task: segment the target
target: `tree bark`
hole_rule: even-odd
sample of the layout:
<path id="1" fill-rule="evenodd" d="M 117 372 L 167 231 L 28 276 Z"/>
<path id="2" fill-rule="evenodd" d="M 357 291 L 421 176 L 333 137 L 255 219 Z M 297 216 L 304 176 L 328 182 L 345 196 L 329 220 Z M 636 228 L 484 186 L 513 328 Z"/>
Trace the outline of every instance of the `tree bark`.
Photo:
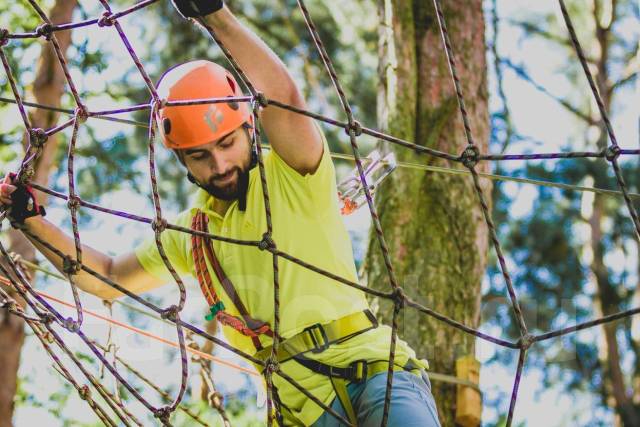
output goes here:
<path id="1" fill-rule="evenodd" d="M 604 337 L 604 346 L 602 366 L 604 377 L 608 379 L 602 390 L 605 394 L 604 398 L 606 402 L 615 402 L 613 406 L 623 426 L 637 426 L 640 422 L 640 415 L 632 400 L 633 393 L 628 393 L 628 386 L 633 390 L 634 384 L 627 384 L 622 369 L 620 351 L 617 334 L 621 322 L 613 322 L 602 325 Z M 609 277 L 609 272 L 604 262 L 604 258 L 606 251 L 603 241 L 602 221 L 605 215 L 605 201 L 602 195 L 596 194 L 594 200 L 592 214 L 589 220 L 591 231 L 591 247 L 593 258 L 590 267 L 597 286 L 597 298 L 598 308 L 602 315 L 610 315 L 622 310 L 622 299 Z M 605 7 L 600 0 L 593 0 L 593 16 L 595 28 L 595 40 L 598 47 L 599 56 L 596 60 L 596 84 L 608 114 L 610 114 L 613 90 L 613 86 L 609 76 L 609 62 L 611 51 L 610 41 L 612 28 L 617 18 L 616 0 L 611 0 L 610 9 Z M 606 126 L 601 121 L 597 143 L 598 149 L 605 149 L 609 143 Z M 597 166 L 604 169 L 610 167 L 603 159 L 597 159 Z M 603 16 L 606 10 L 610 11 L 610 17 Z M 601 172 L 598 176 L 607 176 Z M 605 184 L 596 182 L 596 186 Z M 634 357 L 639 358 L 637 352 Z"/>
<path id="2" fill-rule="evenodd" d="M 624 426 L 638 426 L 639 416 L 627 391 L 627 386 L 621 364 L 620 350 L 617 339 L 617 332 L 621 322 L 610 322 L 603 324 L 602 329 L 604 334 L 602 359 L 603 378 L 607 379 L 605 387 L 601 388 L 606 395 L 605 401 L 610 401 L 609 397 L 613 398 L 615 409 Z M 603 243 L 602 221 L 604 217 L 604 201 L 602 195 L 594 195 L 593 212 L 589 220 L 589 225 L 591 229 L 591 249 L 594 256 L 590 266 L 597 288 L 597 296 L 598 312 L 605 316 L 621 312 L 621 299 L 617 292 L 616 288 L 609 278 L 609 272 L 604 262 L 605 249 Z"/>
<path id="3" fill-rule="evenodd" d="M 21 319 L 2 310 L 0 314 L 0 427 L 11 427 L 14 405 L 14 399 L 17 388 L 17 377 L 21 351 L 24 340 L 24 323 Z M 50 43 L 45 42 L 42 47 L 41 55 L 38 63 L 32 95 L 36 102 L 47 105 L 60 106 L 60 100 L 65 88 L 65 78 L 54 51 Z M 41 156 L 36 163 L 34 181 L 45 185 L 53 168 L 53 163 L 58 144 L 58 137 L 54 135 L 48 139 Z M 24 259 L 34 261 L 35 255 L 33 247 L 19 232 L 12 230 L 8 232 L 9 242 L 9 250 L 19 255 Z M 77 4 L 77 0 L 57 0 L 48 15 L 54 24 L 70 22 L 75 8 Z M 29 114 L 32 126 L 47 129 L 57 124 L 59 113 L 39 109 Z M 71 41 L 71 31 L 56 32 L 56 37 L 64 55 Z M 46 204 L 45 193 L 37 195 L 40 204 Z"/>
<path id="4" fill-rule="evenodd" d="M 472 327 L 479 324 L 481 283 L 487 260 L 488 232 L 471 178 L 454 175 L 417 172 L 398 168 L 377 192 L 376 203 L 398 281 L 410 297 L 424 305 Z M 379 45 L 381 85 L 378 100 L 379 127 L 393 135 L 424 146 L 459 155 L 467 145 L 453 85 L 443 48 L 434 7 L 431 2 L 403 0 L 379 0 L 380 30 Z M 481 152 L 487 152 L 489 125 L 483 10 L 481 0 L 467 2 L 446 2 L 444 12 L 456 59 L 474 138 Z M 475 353 L 476 338 L 410 309 L 402 311 L 399 335 L 413 347 L 420 358 L 428 358 L 433 371 L 455 375 L 455 360 L 462 356 Z M 372 232 L 365 267 L 369 287 L 390 290 L 388 277 L 376 237 Z M 443 425 L 454 425 L 456 406 L 456 387 L 449 384 L 433 382 L 433 391 Z M 409 149 L 392 147 L 397 159 L 453 168 L 460 165 L 424 155 L 419 157 Z M 379 317 L 389 325 L 393 306 L 385 301 L 374 301 L 373 306 L 379 303 Z M 490 182 L 482 180 L 484 197 L 490 202 Z M 487 171 L 487 162 L 476 166 L 478 171 Z"/>

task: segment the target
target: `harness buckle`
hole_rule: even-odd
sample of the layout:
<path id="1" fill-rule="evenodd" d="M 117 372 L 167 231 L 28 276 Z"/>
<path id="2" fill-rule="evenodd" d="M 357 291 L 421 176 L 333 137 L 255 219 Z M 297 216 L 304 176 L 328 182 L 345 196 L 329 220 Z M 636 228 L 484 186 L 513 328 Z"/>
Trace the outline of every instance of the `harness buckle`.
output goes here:
<path id="1" fill-rule="evenodd" d="M 320 353 L 324 351 L 328 348 L 330 343 L 325 330 L 324 329 L 321 324 L 317 323 L 304 329 L 302 332 L 308 334 L 313 344 L 314 348 L 309 350 L 313 353 Z"/>
<path id="2" fill-rule="evenodd" d="M 348 365 L 351 372 L 349 380 L 354 383 L 361 383 L 367 379 L 368 369 L 368 362 L 365 360 L 357 360 Z"/>

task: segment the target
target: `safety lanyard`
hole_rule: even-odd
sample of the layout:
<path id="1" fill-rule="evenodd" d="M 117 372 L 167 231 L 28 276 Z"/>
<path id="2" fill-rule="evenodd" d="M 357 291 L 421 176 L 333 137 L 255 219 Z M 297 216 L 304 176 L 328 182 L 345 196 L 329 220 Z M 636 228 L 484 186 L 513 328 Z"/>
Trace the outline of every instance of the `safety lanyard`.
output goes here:
<path id="1" fill-rule="evenodd" d="M 217 319 L 222 324 L 231 327 L 240 333 L 251 338 L 257 352 L 264 349 L 258 337 L 263 334 L 273 338 L 273 332 L 268 323 L 257 320 L 251 317 L 232 283 L 228 278 L 221 266 L 215 253 L 211 239 L 206 236 L 192 234 L 192 253 L 197 278 L 202 292 L 210 308 L 210 313 L 206 316 L 207 320 Z M 213 269 L 218 281 L 233 303 L 242 317 L 241 319 L 226 312 L 224 304 L 217 294 L 210 274 L 206 264 L 205 257 Z M 192 229 L 204 233 L 208 233 L 208 216 L 198 209 L 192 220 Z"/>

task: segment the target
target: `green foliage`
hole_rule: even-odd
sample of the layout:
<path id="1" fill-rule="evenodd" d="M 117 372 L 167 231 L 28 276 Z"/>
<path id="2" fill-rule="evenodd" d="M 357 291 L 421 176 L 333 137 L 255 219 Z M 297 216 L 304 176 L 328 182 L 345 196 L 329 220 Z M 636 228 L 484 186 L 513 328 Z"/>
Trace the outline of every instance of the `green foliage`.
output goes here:
<path id="1" fill-rule="evenodd" d="M 15 105 L 0 101 L 0 166 L 15 160 L 22 153 L 21 142 L 24 126 L 18 115 Z M 32 56 L 37 49 L 37 43 L 31 39 L 26 39 L 19 42 L 12 41 L 2 49 L 7 57 L 13 75 L 19 88 L 19 92 L 22 97 L 31 83 L 23 79 L 24 73 L 33 72 L 35 62 L 25 63 L 21 59 L 27 56 Z M 24 32 L 36 27 L 40 22 L 35 12 L 24 2 L 3 2 L 0 6 L 0 28 L 10 28 L 15 32 Z M 0 74 L 0 96 L 4 98 L 13 99 L 13 94 L 8 83 L 7 77 L 3 70 Z"/>
<path id="2" fill-rule="evenodd" d="M 528 185 L 516 186 L 496 181 L 493 191 L 493 215 L 530 333 L 536 334 L 565 327 L 601 316 L 597 301 L 601 300 L 615 312 L 631 308 L 638 275 L 625 261 L 638 247 L 632 222 L 621 196 L 596 196 L 602 205 L 603 235 L 596 245 L 602 252 L 608 284 L 605 294 L 596 286 L 590 259 L 589 208 L 593 194 L 540 187 L 535 189 L 530 211 L 514 215 L 518 192 L 530 189 Z M 599 397 L 599 411 L 611 411 L 610 376 L 600 357 L 607 351 L 597 345 L 601 328 L 534 344 L 528 352 L 527 369 L 536 368 L 543 372 L 543 388 L 558 387 L 575 392 L 587 392 Z M 522 29 L 521 42 L 536 40 L 547 44 L 551 52 L 561 52 L 567 59 L 559 64 L 555 71 L 566 78 L 567 86 L 550 90 L 550 96 L 598 120 L 593 97 L 586 84 L 584 73 L 568 40 L 560 14 L 524 14 L 504 19 L 503 26 L 511 24 Z M 498 165 L 496 173 L 576 185 L 588 185 L 609 190 L 619 190 L 610 165 L 603 160 L 582 160 L 576 159 Z M 624 114 L 626 104 L 620 101 L 631 97 L 627 82 L 638 80 L 636 75 L 626 76 L 622 65 L 637 53 L 637 38 L 629 30 L 630 22 L 638 22 L 637 4 L 620 0 L 609 38 L 607 69 L 612 99 L 610 112 L 615 123 L 616 114 Z M 505 299 L 499 304 L 487 304 L 496 298 L 506 296 L 506 288 L 494 255 L 494 262 L 488 273 L 491 287 L 484 297 L 486 324 L 499 326 L 505 337 L 516 340 L 520 335 L 510 302 Z M 569 10 L 589 60 L 596 61 L 601 52 L 597 49 L 592 10 L 579 2 L 568 2 Z M 561 151 L 599 150 L 606 139 L 581 118 L 566 124 L 567 129 L 575 129 Z M 622 372 L 630 377 L 638 375 L 639 354 L 630 336 L 631 321 L 619 322 L 618 345 L 625 358 Z M 492 113 L 492 145 L 495 152 L 501 149 L 506 130 L 504 109 Z M 629 191 L 638 191 L 639 172 L 637 161 L 621 159 L 622 169 Z M 518 132 L 518 122 L 514 121 L 516 137 L 511 149 L 516 152 L 536 152 L 536 145 Z M 494 358 L 504 364 L 514 364 L 518 354 L 501 351 Z M 528 71 L 518 75 L 527 82 L 535 80 Z M 588 425 L 596 425 L 595 416 Z"/>
<path id="3" fill-rule="evenodd" d="M 34 380 L 28 376 L 24 376 L 18 379 L 17 384 L 17 388 L 14 400 L 16 406 L 21 405 L 27 405 L 35 407 L 41 407 L 44 405 L 35 398 L 32 393 L 25 389 L 24 384 L 29 383 Z"/>

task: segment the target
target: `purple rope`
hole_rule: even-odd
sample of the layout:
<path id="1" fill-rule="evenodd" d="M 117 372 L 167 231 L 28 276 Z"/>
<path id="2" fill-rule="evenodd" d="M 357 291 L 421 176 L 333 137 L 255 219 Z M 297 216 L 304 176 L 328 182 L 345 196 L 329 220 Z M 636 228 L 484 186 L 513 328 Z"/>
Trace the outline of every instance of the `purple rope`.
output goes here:
<path id="1" fill-rule="evenodd" d="M 256 126 L 252 141 L 258 147 L 261 184 L 263 188 L 267 229 L 262 241 L 252 241 L 222 237 L 167 223 L 162 216 L 155 172 L 155 112 L 161 103 L 154 86 L 117 20 L 157 2 L 153 0 L 143 1 L 114 14 L 106 0 L 100 0 L 106 10 L 101 17 L 77 22 L 54 25 L 34 0 L 28 1 L 44 23 L 31 33 L 13 33 L 0 28 L 0 58 L 15 100 L 0 98 L 2 102 L 16 102 L 26 130 L 28 146 L 17 176 L 23 182 L 30 182 L 34 163 L 48 137 L 73 126 L 68 155 L 69 196 L 32 183 L 34 188 L 67 201 L 71 217 L 76 255 L 74 261 L 49 243 L 25 230 L 27 235 L 67 262 L 66 271 L 73 291 L 78 320 L 66 319 L 35 292 L 0 242 L 0 249 L 9 269 L 0 264 L 0 269 L 38 317 L 32 318 L 16 308 L 14 302 L 6 297 L 0 305 L 33 325 L 44 325 L 53 339 L 74 361 L 124 424 L 129 425 L 126 417 L 133 418 L 82 366 L 51 327 L 52 321 L 79 335 L 98 358 L 130 392 L 166 425 L 185 394 L 188 368 L 183 328 L 193 332 L 261 367 L 266 371 L 270 425 L 274 422 L 271 411 L 273 404 L 279 413 L 280 404 L 272 379 L 273 374 L 279 375 L 311 400 L 342 422 L 349 423 L 281 371 L 275 356 L 279 339 L 280 308 L 278 256 L 343 284 L 394 302 L 388 376 L 382 425 L 387 423 L 393 375 L 392 365 L 395 355 L 398 315 L 402 309 L 409 307 L 459 330 L 504 347 L 520 350 L 518 364 L 511 396 L 507 425 L 511 425 L 527 350 L 534 343 L 639 314 L 639 307 L 535 336 L 528 333 L 483 192 L 474 166 L 479 161 L 536 160 L 586 158 L 604 158 L 611 163 L 638 237 L 640 237 L 640 221 L 630 199 L 618 161 L 622 155 L 640 155 L 640 150 L 620 149 L 603 102 L 587 63 L 563 0 L 558 1 L 573 44 L 599 108 L 611 145 L 601 152 L 568 152 L 521 154 L 480 154 L 475 145 L 454 56 L 440 1 L 434 0 L 443 44 L 463 123 L 468 146 L 462 154 L 455 155 L 435 150 L 362 126 L 356 121 L 333 66 L 303 1 L 298 0 L 299 7 L 347 117 L 345 122 L 266 98 L 262 93 L 258 92 L 239 65 L 203 19 L 198 20 L 217 43 L 251 95 L 223 99 L 217 98 L 168 102 L 163 105 L 198 105 L 233 101 L 251 102 Z M 364 133 L 425 155 L 461 163 L 470 170 L 490 235 L 521 331 L 521 338 L 515 343 L 490 336 L 421 305 L 407 297 L 396 282 L 383 233 L 363 171 L 356 138 Z M 391 292 L 375 291 L 312 265 L 278 249 L 272 238 L 272 219 L 258 127 L 257 111 L 269 104 L 344 129 L 348 134 L 392 288 Z M 274 286 L 274 325 L 275 335 L 271 357 L 264 363 L 180 319 L 186 296 L 184 285 L 171 264 L 162 246 L 161 235 L 166 229 L 204 236 L 227 243 L 256 247 L 273 254 Z M 121 377 L 80 329 L 82 319 L 81 304 L 72 276 L 80 271 L 84 271 L 156 312 L 176 325 L 181 357 L 181 387 L 173 403 L 165 408 L 154 408 Z M 82 200 L 76 194 L 74 178 L 74 154 L 79 124 L 89 116 L 133 124 L 149 128 L 149 168 L 155 214 L 153 219 L 105 208 Z M 77 220 L 77 209 L 83 207 L 151 225 L 154 230 L 158 251 L 180 290 L 179 304 L 166 308 L 157 307 L 82 264 L 82 252 Z M 85 109 L 54 33 L 92 25 L 114 26 L 152 96 L 152 103 L 92 112 Z M 3 48 L 9 40 L 43 37 L 51 43 L 77 106 L 76 111 L 22 101 Z M 72 114 L 73 118 L 47 130 L 32 128 L 24 106 L 41 108 Z M 150 109 L 149 125 L 108 116 Z M 106 412 L 89 397 L 84 399 L 106 425 L 115 425 Z M 64 377 L 71 382 L 81 395 L 86 395 L 84 387 L 75 382 L 62 365 L 58 364 Z M 55 361 L 60 361 L 47 345 L 46 340 L 42 343 Z M 6 219 L 7 214 L 4 210 L 0 215 L 0 221 Z"/>

